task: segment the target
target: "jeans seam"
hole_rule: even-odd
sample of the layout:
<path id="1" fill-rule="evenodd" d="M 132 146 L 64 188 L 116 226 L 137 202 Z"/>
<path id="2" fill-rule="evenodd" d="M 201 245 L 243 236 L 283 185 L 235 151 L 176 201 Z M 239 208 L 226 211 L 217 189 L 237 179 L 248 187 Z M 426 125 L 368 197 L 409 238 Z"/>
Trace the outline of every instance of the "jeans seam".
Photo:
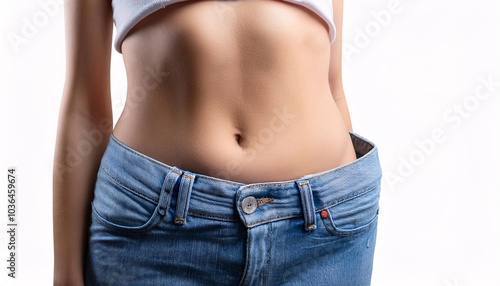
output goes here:
<path id="1" fill-rule="evenodd" d="M 205 218 L 219 220 L 226 221 L 230 221 L 235 222 L 239 221 L 238 219 L 226 217 L 219 217 L 217 216 L 204 214 L 190 211 L 189 210 L 188 214 L 191 215 Z"/>
<path id="2" fill-rule="evenodd" d="M 248 269 L 250 266 L 249 257 L 250 259 L 250 242 L 249 244 L 250 237 L 249 239 L 250 234 L 247 230 L 246 248 L 245 262 L 244 269 L 240 282 L 238 285 L 241 286 L 243 286 L 247 275 L 248 273 Z"/>
<path id="3" fill-rule="evenodd" d="M 267 263 L 267 268 L 265 276 L 264 285 L 269 285 L 269 280 L 271 264 L 272 243 L 272 239 L 273 229 L 272 224 L 273 223 L 269 224 L 270 233 L 269 244 L 268 256 Z"/>
<path id="4" fill-rule="evenodd" d="M 352 195 L 348 197 L 335 202 L 333 204 L 327 205 L 321 208 L 316 210 L 316 212 L 325 209 L 330 208 L 337 205 L 363 195 L 368 193 L 376 189 L 380 184 L 380 182 L 378 182 L 378 183 L 359 193 Z"/>
<path id="5" fill-rule="evenodd" d="M 290 218 L 294 218 L 301 217 L 301 214 L 289 214 L 291 215 L 279 216 L 278 216 L 263 220 L 260 220 L 256 222 L 249 224 L 245 224 L 249 227 L 250 227 L 264 223 L 271 222 L 276 220 L 280 220 Z"/>
<path id="6" fill-rule="evenodd" d="M 110 226 L 111 223 L 104 219 L 92 205 L 92 209 L 97 222 L 98 223 L 105 228 L 110 231 L 118 233 L 127 234 L 145 234 L 150 232 L 158 225 L 159 225 L 165 216 L 163 216 L 159 214 L 152 214 L 156 216 L 160 215 L 160 217 L 157 222 L 149 224 L 142 228 L 140 228 L 136 230 L 120 229 L 120 226 L 116 225 L 117 226 L 111 225 Z M 155 208 L 155 212 L 157 211 Z"/>
<path id="7" fill-rule="evenodd" d="M 129 187 L 120 181 L 115 178 L 106 171 L 105 168 L 102 168 L 103 171 L 106 176 L 110 179 L 124 188 L 128 191 L 136 195 L 153 203 L 158 203 L 158 200 L 153 199 L 148 196 L 134 190 Z"/>
<path id="8" fill-rule="evenodd" d="M 342 233 L 342 231 L 337 231 L 332 219 L 330 222 L 332 223 L 333 230 L 330 230 L 328 226 L 324 225 L 326 229 L 331 235 L 341 237 L 346 237 L 353 236 L 368 230 L 369 228 L 373 226 L 375 222 L 378 218 L 378 214 L 374 216 L 374 217 L 370 222 L 356 230 L 346 231 L 346 233 Z M 329 219 L 330 218 L 326 218 L 325 220 Z"/>

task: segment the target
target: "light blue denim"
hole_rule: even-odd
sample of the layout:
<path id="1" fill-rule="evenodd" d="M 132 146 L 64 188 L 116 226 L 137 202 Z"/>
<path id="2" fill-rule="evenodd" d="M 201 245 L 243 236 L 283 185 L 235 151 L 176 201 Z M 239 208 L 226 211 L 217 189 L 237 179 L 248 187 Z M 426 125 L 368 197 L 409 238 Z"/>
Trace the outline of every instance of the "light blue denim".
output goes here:
<path id="1" fill-rule="evenodd" d="M 299 178 L 295 180 L 246 184 L 195 173 L 162 163 L 127 146 L 112 135 L 100 165 L 94 194 L 85 271 L 85 285 L 260 285 L 336 285 L 341 286 L 370 285 L 377 228 L 381 174 L 377 148 L 373 143 L 352 132 L 351 138 L 358 157 L 355 161 L 333 169 Z"/>

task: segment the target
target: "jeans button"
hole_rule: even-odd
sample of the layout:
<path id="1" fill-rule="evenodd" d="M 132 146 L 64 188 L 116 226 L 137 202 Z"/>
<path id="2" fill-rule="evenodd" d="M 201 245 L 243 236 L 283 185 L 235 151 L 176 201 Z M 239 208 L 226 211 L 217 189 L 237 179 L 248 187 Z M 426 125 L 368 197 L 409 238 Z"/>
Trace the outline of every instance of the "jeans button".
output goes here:
<path id="1" fill-rule="evenodd" d="M 254 196 L 251 196 L 244 198 L 241 204 L 242 209 L 245 214 L 251 214 L 256 211 L 257 205 L 257 201 Z"/>

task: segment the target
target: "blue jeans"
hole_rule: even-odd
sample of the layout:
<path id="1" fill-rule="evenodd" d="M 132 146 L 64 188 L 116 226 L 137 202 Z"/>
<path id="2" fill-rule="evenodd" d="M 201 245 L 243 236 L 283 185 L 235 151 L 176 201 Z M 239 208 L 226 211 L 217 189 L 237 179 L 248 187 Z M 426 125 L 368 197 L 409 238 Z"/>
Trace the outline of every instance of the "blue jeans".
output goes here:
<path id="1" fill-rule="evenodd" d="M 85 271 L 85 285 L 334 285 L 345 286 L 370 284 L 377 227 L 381 173 L 377 149 L 373 143 L 351 132 L 351 137 L 358 159 L 340 167 L 292 180 L 246 184 L 195 173 L 162 163 L 127 146 L 112 135 L 101 162 L 95 187 Z"/>

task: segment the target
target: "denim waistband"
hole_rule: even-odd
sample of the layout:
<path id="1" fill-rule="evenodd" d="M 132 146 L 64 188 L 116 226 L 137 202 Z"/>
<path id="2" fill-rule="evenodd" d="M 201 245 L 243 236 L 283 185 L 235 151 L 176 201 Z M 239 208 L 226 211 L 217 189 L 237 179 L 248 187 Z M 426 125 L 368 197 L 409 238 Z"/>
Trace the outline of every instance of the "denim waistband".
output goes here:
<path id="1" fill-rule="evenodd" d="M 315 213 L 332 206 L 375 189 L 380 184 L 381 172 L 376 145 L 357 134 L 350 132 L 357 159 L 347 164 L 321 172 L 307 175 L 293 180 L 254 183 L 246 184 L 192 172 L 168 165 L 135 150 L 120 141 L 112 134 L 101 162 L 100 168 L 110 177 L 136 194 L 158 204 L 158 211 L 163 215 L 169 208 L 171 203 L 175 202 L 175 224 L 186 224 L 187 216 L 191 215 L 227 221 L 242 221 L 248 228 L 268 222 L 295 217 L 304 217 L 306 230 L 315 228 Z"/>

